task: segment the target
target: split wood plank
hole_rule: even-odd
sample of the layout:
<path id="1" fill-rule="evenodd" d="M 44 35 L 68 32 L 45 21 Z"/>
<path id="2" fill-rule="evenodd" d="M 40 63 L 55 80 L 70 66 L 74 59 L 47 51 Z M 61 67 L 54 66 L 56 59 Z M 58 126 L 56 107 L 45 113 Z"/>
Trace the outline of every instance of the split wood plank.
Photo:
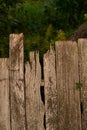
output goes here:
<path id="1" fill-rule="evenodd" d="M 44 56 L 44 83 L 45 87 L 44 85 L 45 89 L 45 103 L 46 119 L 46 130 L 58 130 L 58 107 L 57 109 L 58 105 L 57 90 L 56 83 L 56 79 L 55 64 L 55 53 L 53 49 L 51 47 L 50 49 Z"/>
<path id="2" fill-rule="evenodd" d="M 41 67 L 39 61 L 39 54 L 38 52 L 34 53 L 36 52 L 30 52 L 30 63 L 28 62 L 26 63 L 25 68 L 25 79 L 26 95 L 26 112 L 27 126 L 27 130 L 44 130 L 44 106 L 42 101 L 41 100 L 40 90 L 41 80 Z"/>

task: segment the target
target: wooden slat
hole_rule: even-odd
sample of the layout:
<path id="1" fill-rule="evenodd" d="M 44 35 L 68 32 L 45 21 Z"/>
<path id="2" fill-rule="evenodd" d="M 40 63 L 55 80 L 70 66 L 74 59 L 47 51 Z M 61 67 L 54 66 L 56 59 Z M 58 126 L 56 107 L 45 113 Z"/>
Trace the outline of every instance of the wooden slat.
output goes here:
<path id="1" fill-rule="evenodd" d="M 56 42 L 56 66 L 57 80 L 58 98 L 58 129 L 61 130 L 81 130 L 81 121 L 80 104 L 80 98 L 79 89 L 76 89 L 76 83 L 79 83 L 78 66 L 78 51 L 76 42 L 68 41 L 67 42 L 63 41 L 58 41 L 60 42 Z"/>
<path id="2" fill-rule="evenodd" d="M 80 83 L 82 84 L 81 93 L 81 101 L 82 105 L 81 103 L 82 113 L 82 130 L 87 130 L 87 39 L 80 39 L 78 40 L 79 54 L 79 65 L 80 69 L 79 67 L 80 73 Z"/>
<path id="3" fill-rule="evenodd" d="M 24 102 L 24 60 L 23 45 L 23 34 L 11 34 L 10 37 L 10 58 L 9 56 L 10 62 L 10 91 L 11 107 L 11 130 L 25 130 L 25 117 Z"/>
<path id="4" fill-rule="evenodd" d="M 8 59 L 7 58 L 4 58 L 0 59 L 0 130 L 10 130 L 10 116 L 9 101 L 9 74 L 8 67 L 9 63 L 8 65 Z"/>
<path id="5" fill-rule="evenodd" d="M 35 56 L 35 53 L 33 52 L 31 52 L 30 55 L 30 63 L 28 62 L 26 63 L 25 68 L 25 78 L 26 94 L 26 112 L 27 126 L 27 130 L 44 130 L 44 121 L 43 123 L 44 115 L 44 106 L 41 100 L 40 90 L 41 78 L 41 67 L 39 61 L 39 53 L 36 53 L 36 58 Z"/>
<path id="6" fill-rule="evenodd" d="M 56 83 L 56 79 L 55 64 L 55 53 L 53 49 L 51 47 L 50 49 L 44 56 L 44 77 L 45 93 L 45 102 L 46 118 L 46 130 L 58 130 L 58 114 L 57 116 L 58 112 L 57 114 L 58 108 L 57 110 L 58 105 L 57 92 Z"/>

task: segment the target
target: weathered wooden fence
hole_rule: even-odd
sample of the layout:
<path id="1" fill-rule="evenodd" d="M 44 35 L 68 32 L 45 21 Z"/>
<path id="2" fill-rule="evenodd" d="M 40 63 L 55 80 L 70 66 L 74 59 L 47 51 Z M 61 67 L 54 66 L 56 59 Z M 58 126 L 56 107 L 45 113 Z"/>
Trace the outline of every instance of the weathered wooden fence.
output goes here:
<path id="1" fill-rule="evenodd" d="M 24 66 L 23 34 L 11 34 L 10 37 L 9 54 L 9 58 L 0 58 L 0 130 L 87 130 L 87 39 L 78 39 L 78 43 L 70 41 L 57 41 L 55 47 L 55 52 L 52 48 L 45 54 L 43 59 L 44 63 L 43 67 L 44 75 L 44 79 L 42 83 L 41 75 L 42 71 L 41 66 L 39 60 L 39 52 L 30 52 L 30 59 Z M 43 97 L 46 103 L 42 102 Z"/>

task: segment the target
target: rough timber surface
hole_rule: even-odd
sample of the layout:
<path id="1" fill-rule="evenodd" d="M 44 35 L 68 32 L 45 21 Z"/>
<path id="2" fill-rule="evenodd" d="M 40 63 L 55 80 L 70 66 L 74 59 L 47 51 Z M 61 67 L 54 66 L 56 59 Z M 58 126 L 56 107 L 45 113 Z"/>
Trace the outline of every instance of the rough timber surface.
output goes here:
<path id="1" fill-rule="evenodd" d="M 82 115 L 82 130 L 87 130 L 87 39 L 79 39 L 78 42 L 79 56 L 79 64 L 80 78 L 80 83 L 82 84 L 81 91 L 81 105 L 82 111 L 81 109 Z"/>
<path id="2" fill-rule="evenodd" d="M 0 58 L 0 130 L 10 130 L 10 115 L 9 100 L 9 73 L 8 69 L 9 65 L 8 60 L 7 58 Z"/>
<path id="3" fill-rule="evenodd" d="M 57 116 L 58 112 L 57 114 L 58 108 L 57 110 L 58 105 L 57 107 L 58 102 L 57 95 L 56 80 L 55 64 L 55 53 L 53 49 L 51 47 L 50 49 L 44 56 L 44 83 L 45 87 L 44 85 L 45 89 L 45 102 L 46 118 L 46 130 L 58 130 L 58 114 Z"/>
<path id="4" fill-rule="evenodd" d="M 38 52 L 34 53 L 35 52 L 30 52 L 30 62 L 27 62 L 25 66 L 25 79 L 26 95 L 26 111 L 27 115 L 26 113 L 27 125 L 27 130 L 44 130 L 44 106 L 42 101 L 41 100 L 40 90 L 41 78 L 41 67 L 39 61 L 39 54 Z"/>
<path id="5" fill-rule="evenodd" d="M 79 81 L 78 68 L 78 51 L 76 42 L 68 41 L 59 41 L 57 42 L 56 43 L 56 66 L 57 80 L 58 98 L 58 130 L 81 130 L 81 122 L 80 105 L 80 98 L 79 89 L 76 89 L 76 83 L 80 82 Z"/>
<path id="6" fill-rule="evenodd" d="M 24 60 L 23 45 L 23 34 L 11 34 L 10 37 L 10 52 L 9 56 L 10 54 L 9 60 L 10 58 L 10 95 L 11 111 L 11 130 L 25 130 L 25 117 L 24 102 Z"/>

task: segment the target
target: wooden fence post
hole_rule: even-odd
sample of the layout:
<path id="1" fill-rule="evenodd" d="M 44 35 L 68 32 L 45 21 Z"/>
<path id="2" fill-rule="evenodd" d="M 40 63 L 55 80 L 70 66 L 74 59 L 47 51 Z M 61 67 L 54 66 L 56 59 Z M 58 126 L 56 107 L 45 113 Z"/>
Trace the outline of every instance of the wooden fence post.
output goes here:
<path id="1" fill-rule="evenodd" d="M 30 63 L 28 62 L 26 63 L 25 68 L 25 79 L 26 95 L 26 112 L 27 126 L 27 130 L 44 130 L 44 106 L 42 101 L 41 100 L 40 90 L 41 80 L 41 67 L 39 61 L 39 54 L 38 52 L 34 53 L 35 52 L 30 52 Z"/>
<path id="2" fill-rule="evenodd" d="M 81 105 L 82 111 L 81 109 L 82 114 L 81 112 L 82 116 L 82 130 L 87 130 L 87 39 L 79 39 L 78 41 L 79 55 L 79 63 L 80 77 L 80 83 L 82 84 L 81 87 Z"/>
<path id="3" fill-rule="evenodd" d="M 58 105 L 57 90 L 56 83 L 56 79 L 55 64 L 55 53 L 53 49 L 51 47 L 50 49 L 44 56 L 44 76 L 45 92 L 45 103 L 46 119 L 46 130 L 58 130 L 58 107 L 57 109 Z"/>
<path id="4" fill-rule="evenodd" d="M 11 130 L 25 130 L 25 116 L 24 101 L 24 59 L 23 44 L 23 34 L 11 34 L 10 37 L 10 58 L 9 56 L 10 64 L 10 95 L 11 111 Z"/>
<path id="5" fill-rule="evenodd" d="M 8 72 L 9 63 L 7 58 L 0 58 L 0 130 L 11 130 L 10 127 L 10 115 L 9 100 L 9 70 Z"/>
<path id="6" fill-rule="evenodd" d="M 80 104 L 80 99 L 79 88 L 77 88 L 79 83 L 78 63 L 78 53 L 77 44 L 76 42 L 68 41 L 58 41 L 60 42 L 56 42 L 56 66 L 57 80 L 58 98 L 58 129 L 61 130 L 81 130 L 81 121 Z"/>

